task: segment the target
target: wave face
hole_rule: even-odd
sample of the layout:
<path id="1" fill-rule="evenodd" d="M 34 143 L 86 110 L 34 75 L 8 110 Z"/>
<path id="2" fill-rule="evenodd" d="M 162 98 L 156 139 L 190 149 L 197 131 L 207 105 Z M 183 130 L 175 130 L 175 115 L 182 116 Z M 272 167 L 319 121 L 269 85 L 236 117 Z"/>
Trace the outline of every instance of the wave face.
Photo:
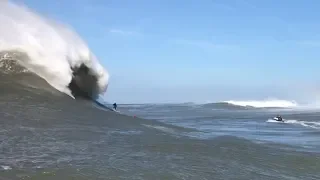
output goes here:
<path id="1" fill-rule="evenodd" d="M 11 74 L 26 72 L 31 72 L 39 76 L 56 89 L 74 98 L 81 96 L 86 97 L 95 98 L 106 91 L 108 86 L 109 75 L 83 41 L 75 32 L 63 25 L 42 17 L 24 6 L 5 1 L 0 1 L 0 24 L 2 24 L 0 31 L 0 64 L 2 73 Z"/>

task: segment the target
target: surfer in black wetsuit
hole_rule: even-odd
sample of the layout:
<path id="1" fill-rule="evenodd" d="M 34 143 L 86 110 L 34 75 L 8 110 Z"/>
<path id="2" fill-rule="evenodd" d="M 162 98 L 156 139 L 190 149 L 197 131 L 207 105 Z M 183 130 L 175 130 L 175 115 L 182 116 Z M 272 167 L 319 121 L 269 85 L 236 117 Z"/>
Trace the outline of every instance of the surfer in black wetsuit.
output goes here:
<path id="1" fill-rule="evenodd" d="M 113 105 L 114 110 L 118 109 L 117 108 L 117 104 L 115 102 Z"/>

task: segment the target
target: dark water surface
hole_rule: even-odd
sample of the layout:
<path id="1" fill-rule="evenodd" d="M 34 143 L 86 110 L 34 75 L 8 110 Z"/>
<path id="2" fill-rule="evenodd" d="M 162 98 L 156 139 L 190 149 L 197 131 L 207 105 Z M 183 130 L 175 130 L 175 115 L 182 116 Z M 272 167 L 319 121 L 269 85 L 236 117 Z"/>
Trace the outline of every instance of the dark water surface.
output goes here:
<path id="1" fill-rule="evenodd" d="M 186 179 L 191 180 L 214 179 L 298 179 L 320 179 L 319 133 L 318 124 L 319 114 L 288 111 L 282 113 L 289 122 L 285 123 L 267 122 L 275 113 L 271 110 L 228 110 L 224 109 L 212 110 L 212 108 L 193 105 L 135 105 L 119 106 L 121 113 L 129 114 L 130 116 L 121 115 L 101 108 L 86 100 L 75 100 L 57 92 L 40 79 L 30 74 L 2 74 L 0 78 L 0 119 L 1 123 L 0 136 L 0 164 L 1 168 L 0 179 L 149 179 Z M 135 115 L 144 119 L 129 117 Z"/>

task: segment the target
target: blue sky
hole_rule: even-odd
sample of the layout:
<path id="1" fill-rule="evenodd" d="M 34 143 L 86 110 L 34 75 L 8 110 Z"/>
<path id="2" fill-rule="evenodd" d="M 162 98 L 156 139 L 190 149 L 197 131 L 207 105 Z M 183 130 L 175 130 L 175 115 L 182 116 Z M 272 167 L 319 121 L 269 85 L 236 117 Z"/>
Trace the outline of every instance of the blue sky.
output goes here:
<path id="1" fill-rule="evenodd" d="M 320 51 L 320 1 L 316 0 L 220 0 L 161 0 L 156 1 L 144 0 L 79 0 L 55 1 L 23 0 L 25 4 L 43 14 L 48 15 L 73 26 L 111 74 L 109 90 L 105 96 L 107 101 L 123 103 L 164 102 L 200 102 L 236 99 L 242 100 L 249 99 L 263 99 L 269 97 L 283 99 L 303 99 L 310 95 L 310 89 L 319 83 Z"/>

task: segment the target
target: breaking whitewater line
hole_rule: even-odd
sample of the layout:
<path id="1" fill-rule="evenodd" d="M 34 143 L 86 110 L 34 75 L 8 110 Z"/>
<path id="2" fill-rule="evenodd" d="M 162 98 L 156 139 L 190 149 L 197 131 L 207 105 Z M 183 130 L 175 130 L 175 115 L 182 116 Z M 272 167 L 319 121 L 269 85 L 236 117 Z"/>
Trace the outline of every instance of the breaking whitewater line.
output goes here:
<path id="1" fill-rule="evenodd" d="M 238 106 L 242 106 L 244 107 L 246 106 L 258 108 L 287 108 L 298 107 L 298 105 L 295 101 L 279 100 L 273 100 L 253 101 L 239 101 L 232 100 L 228 101 L 223 101 L 223 102 Z"/>

